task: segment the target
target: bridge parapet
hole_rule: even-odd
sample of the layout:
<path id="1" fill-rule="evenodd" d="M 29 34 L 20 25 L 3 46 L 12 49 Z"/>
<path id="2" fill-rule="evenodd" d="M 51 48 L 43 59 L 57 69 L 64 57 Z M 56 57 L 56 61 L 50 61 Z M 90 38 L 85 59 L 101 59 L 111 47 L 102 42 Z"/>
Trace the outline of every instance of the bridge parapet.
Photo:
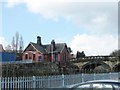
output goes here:
<path id="1" fill-rule="evenodd" d="M 115 58 L 117 57 L 109 56 L 85 56 L 87 57 L 83 57 L 79 59 L 98 59 L 111 58 Z"/>
<path id="2" fill-rule="evenodd" d="M 109 61 L 114 60 L 116 60 L 114 61 L 119 60 L 120 60 L 119 57 L 120 59 L 120 57 L 107 56 L 85 56 L 87 57 L 75 58 L 71 60 L 71 61 L 75 62 L 73 61 L 78 62 L 84 62 L 94 60 L 107 61 L 111 60 Z"/>

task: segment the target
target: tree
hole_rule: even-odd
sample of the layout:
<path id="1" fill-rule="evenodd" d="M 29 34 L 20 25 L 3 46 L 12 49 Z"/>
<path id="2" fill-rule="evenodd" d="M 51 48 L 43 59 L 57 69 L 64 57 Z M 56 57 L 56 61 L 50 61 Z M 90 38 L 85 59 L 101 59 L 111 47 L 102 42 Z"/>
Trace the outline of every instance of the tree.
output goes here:
<path id="1" fill-rule="evenodd" d="M 23 40 L 22 35 L 20 35 L 17 31 L 15 35 L 16 36 L 13 36 L 12 40 L 11 45 L 7 45 L 5 48 L 6 52 L 14 52 L 16 55 L 16 59 L 18 60 L 22 60 L 22 56 L 23 46 L 24 48 L 23 44 Z"/>
<path id="2" fill-rule="evenodd" d="M 22 36 L 20 36 L 19 47 L 19 51 L 22 52 L 23 50 L 24 45 L 23 44 L 23 40 Z"/>
<path id="3" fill-rule="evenodd" d="M 16 43 L 16 53 L 18 49 L 18 47 L 19 37 L 19 33 L 17 31 L 15 35 Z"/>
<path id="4" fill-rule="evenodd" d="M 79 58 L 80 56 L 80 52 L 78 51 L 77 50 L 76 58 Z"/>
<path id="5" fill-rule="evenodd" d="M 11 44 L 13 52 L 14 51 L 16 50 L 15 39 L 13 36 Z"/>
<path id="6" fill-rule="evenodd" d="M 18 51 L 21 52 L 23 51 L 23 46 L 24 48 L 22 35 L 20 35 L 17 31 L 15 35 L 15 37 L 14 35 L 12 39 L 11 46 L 13 51 L 18 52 Z"/>
<path id="7" fill-rule="evenodd" d="M 112 56 L 116 57 L 120 56 L 120 50 L 114 50 L 111 54 L 110 52 L 110 56 Z"/>
<path id="8" fill-rule="evenodd" d="M 9 45 L 8 44 L 5 48 L 6 52 L 11 52 L 12 50 L 11 46 Z"/>
<path id="9" fill-rule="evenodd" d="M 77 51 L 76 58 L 80 58 L 85 57 L 84 51 L 81 52 Z"/>
<path id="10" fill-rule="evenodd" d="M 72 51 L 70 47 L 68 47 L 68 50 L 71 54 L 72 52 Z"/>

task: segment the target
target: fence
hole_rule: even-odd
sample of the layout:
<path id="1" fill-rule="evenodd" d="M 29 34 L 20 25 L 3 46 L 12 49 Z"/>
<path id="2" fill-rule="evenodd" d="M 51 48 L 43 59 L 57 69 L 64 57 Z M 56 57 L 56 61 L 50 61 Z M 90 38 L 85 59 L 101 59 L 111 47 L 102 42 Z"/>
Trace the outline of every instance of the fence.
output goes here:
<path id="1" fill-rule="evenodd" d="M 41 76 L 25 77 L 7 77 L 3 78 L 3 77 L 0 78 L 1 80 L 1 89 L 15 89 L 13 88 L 17 89 L 22 88 L 22 89 L 35 88 L 35 89 L 38 88 L 52 88 L 52 87 L 54 88 L 63 87 L 79 83 L 92 80 L 111 79 L 118 80 L 119 78 L 119 73 L 104 73 L 102 74 L 82 74 L 66 75 L 61 75 L 45 76 Z"/>

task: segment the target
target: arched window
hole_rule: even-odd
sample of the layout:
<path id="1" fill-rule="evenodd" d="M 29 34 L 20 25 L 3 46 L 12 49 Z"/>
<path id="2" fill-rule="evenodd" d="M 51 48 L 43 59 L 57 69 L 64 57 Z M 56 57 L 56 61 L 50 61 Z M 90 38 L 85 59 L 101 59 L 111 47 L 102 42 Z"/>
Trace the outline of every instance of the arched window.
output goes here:
<path id="1" fill-rule="evenodd" d="M 33 54 L 33 60 L 35 60 L 35 54 Z"/>
<path id="2" fill-rule="evenodd" d="M 28 54 L 25 54 L 25 59 L 28 59 Z"/>

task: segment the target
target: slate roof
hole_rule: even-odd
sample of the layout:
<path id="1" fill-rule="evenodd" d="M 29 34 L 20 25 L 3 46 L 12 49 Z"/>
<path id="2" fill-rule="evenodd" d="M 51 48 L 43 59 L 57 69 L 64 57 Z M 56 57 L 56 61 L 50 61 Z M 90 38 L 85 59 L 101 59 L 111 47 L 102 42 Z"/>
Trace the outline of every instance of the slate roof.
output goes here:
<path id="1" fill-rule="evenodd" d="M 56 45 L 55 43 L 55 48 L 54 52 L 61 52 L 65 46 L 67 44 L 63 43 L 57 43 Z M 52 52 L 52 48 L 51 50 L 52 45 L 50 44 L 46 45 L 44 45 L 44 47 L 47 51 L 48 52 Z"/>
<path id="2" fill-rule="evenodd" d="M 52 45 L 51 44 L 43 45 L 39 45 L 36 43 L 30 42 L 30 44 L 40 52 L 43 53 L 51 53 L 52 51 Z M 66 45 L 66 43 L 57 43 L 55 44 L 55 48 L 54 52 L 61 52 Z"/>
<path id="3" fill-rule="evenodd" d="M 40 45 L 39 45 L 36 43 L 29 42 L 31 43 L 29 44 L 32 44 L 38 51 L 43 53 L 47 53 L 44 47 Z"/>

